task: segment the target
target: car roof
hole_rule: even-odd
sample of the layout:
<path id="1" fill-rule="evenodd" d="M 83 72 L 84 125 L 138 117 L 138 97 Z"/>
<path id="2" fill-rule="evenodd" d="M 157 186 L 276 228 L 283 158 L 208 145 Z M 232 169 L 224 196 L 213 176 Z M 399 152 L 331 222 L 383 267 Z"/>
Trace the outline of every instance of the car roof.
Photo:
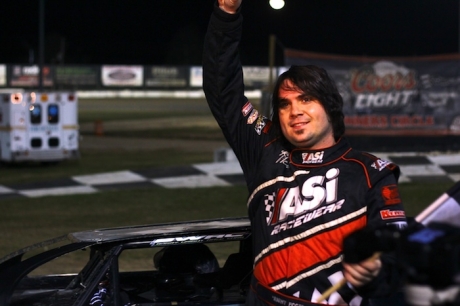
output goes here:
<path id="1" fill-rule="evenodd" d="M 170 223 L 166 223 L 97 229 L 85 231 L 75 232 L 31 245 L 10 254 L 0 259 L 0 265 L 14 257 L 22 256 L 23 254 L 41 249 L 46 250 L 53 249 L 53 245 L 61 244 L 66 241 L 83 247 L 87 247 L 92 245 L 141 240 L 145 241 L 149 239 L 152 241 L 151 245 L 172 244 L 185 241 L 190 242 L 206 242 L 243 239 L 250 234 L 250 223 L 248 217 L 236 217 L 232 218 L 226 218 L 202 220 L 185 221 Z M 241 235 L 232 235 L 238 233 Z"/>
<path id="2" fill-rule="evenodd" d="M 93 242 L 102 243 L 113 242 L 121 240 L 125 240 L 153 238 L 178 235 L 204 234 L 211 234 L 215 235 L 229 233 L 237 231 L 248 231 L 250 226 L 249 219 L 243 216 L 238 218 L 226 218 L 206 220 L 200 220 L 170 223 L 162 223 L 158 224 L 134 226 L 99 229 L 88 231 L 77 232 L 69 234 L 69 239 L 75 242 Z"/>

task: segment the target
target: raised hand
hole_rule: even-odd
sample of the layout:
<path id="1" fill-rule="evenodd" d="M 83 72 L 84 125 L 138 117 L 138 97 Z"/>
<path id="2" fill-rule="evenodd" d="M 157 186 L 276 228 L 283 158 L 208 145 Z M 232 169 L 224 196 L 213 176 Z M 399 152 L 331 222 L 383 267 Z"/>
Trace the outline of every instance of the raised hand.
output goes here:
<path id="1" fill-rule="evenodd" d="M 242 0 L 218 0 L 219 5 L 220 9 L 221 9 L 226 12 L 232 14 L 236 13 L 237 9 L 238 9 L 242 2 Z"/>

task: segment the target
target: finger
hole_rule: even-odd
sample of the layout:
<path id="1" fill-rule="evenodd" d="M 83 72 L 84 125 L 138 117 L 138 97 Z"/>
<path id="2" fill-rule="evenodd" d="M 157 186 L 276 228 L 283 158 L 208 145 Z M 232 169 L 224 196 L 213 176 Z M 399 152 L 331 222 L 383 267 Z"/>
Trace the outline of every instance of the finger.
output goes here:
<path id="1" fill-rule="evenodd" d="M 375 277 L 377 276 L 380 270 L 381 266 L 381 260 L 375 260 L 371 262 L 367 261 L 357 264 L 348 264 L 344 263 L 344 275 L 347 280 L 354 286 L 361 286 L 371 281 Z"/>
<path id="2" fill-rule="evenodd" d="M 358 283 L 360 284 L 371 279 L 372 275 L 369 271 L 363 268 L 358 265 L 344 265 L 344 275 L 345 277 L 351 284 L 355 285 Z"/>
<path id="3" fill-rule="evenodd" d="M 345 264 L 344 262 L 344 268 L 354 274 L 368 274 L 373 275 L 380 270 L 381 266 L 381 264 L 380 260 L 376 260 L 372 262 L 364 262 L 356 264 Z"/>

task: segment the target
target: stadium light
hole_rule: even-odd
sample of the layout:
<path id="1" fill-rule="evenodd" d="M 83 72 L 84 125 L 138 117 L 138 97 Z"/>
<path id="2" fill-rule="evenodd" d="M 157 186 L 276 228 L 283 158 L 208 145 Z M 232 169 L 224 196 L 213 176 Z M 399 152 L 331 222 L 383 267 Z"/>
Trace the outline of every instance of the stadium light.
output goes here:
<path id="1" fill-rule="evenodd" d="M 285 4 L 284 0 L 270 0 L 269 3 L 272 8 L 277 10 L 283 8 Z"/>

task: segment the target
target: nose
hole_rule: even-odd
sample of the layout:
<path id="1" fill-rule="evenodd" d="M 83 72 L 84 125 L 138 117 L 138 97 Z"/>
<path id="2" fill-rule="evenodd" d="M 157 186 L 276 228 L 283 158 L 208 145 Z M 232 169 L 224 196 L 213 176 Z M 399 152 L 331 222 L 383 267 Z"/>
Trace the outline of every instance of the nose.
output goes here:
<path id="1" fill-rule="evenodd" d="M 290 116 L 295 117 L 301 114 L 302 114 L 301 107 L 300 108 L 300 103 L 296 101 L 295 101 L 293 102 L 292 102 L 290 110 Z"/>

